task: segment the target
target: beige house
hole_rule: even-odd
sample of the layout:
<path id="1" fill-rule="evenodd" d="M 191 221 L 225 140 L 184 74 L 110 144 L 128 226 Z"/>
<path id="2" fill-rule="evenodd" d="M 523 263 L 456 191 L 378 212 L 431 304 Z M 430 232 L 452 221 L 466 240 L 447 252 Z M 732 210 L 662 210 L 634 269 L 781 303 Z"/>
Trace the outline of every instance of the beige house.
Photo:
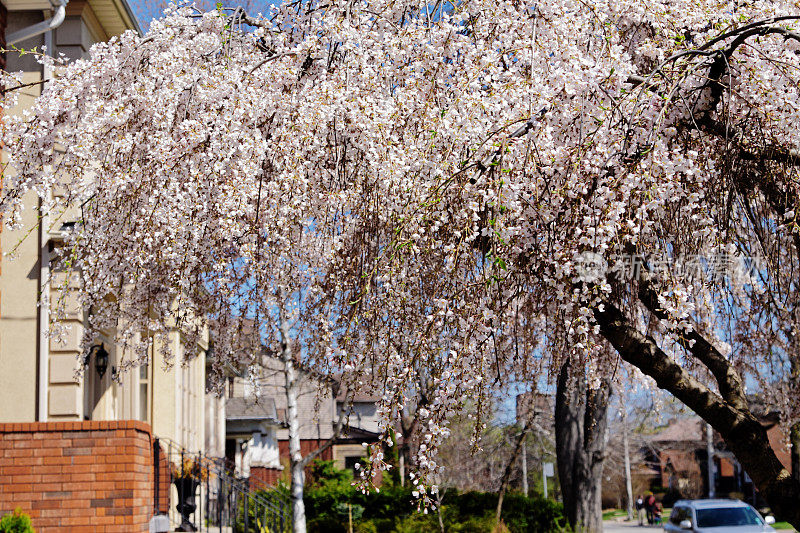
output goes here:
<path id="1" fill-rule="evenodd" d="M 224 453 L 224 404 L 206 393 L 206 353 L 209 347 L 207 337 L 197 346 L 186 346 L 179 330 L 172 331 L 167 339 L 175 353 L 200 353 L 184 365 L 177 364 L 167 372 L 158 345 L 151 346 L 151 363 L 121 374 L 117 371 L 124 356 L 107 336 L 98 338 L 88 357 L 79 350 L 85 316 L 74 304 L 66 319 L 69 330 L 63 343 L 52 340 L 47 334 L 50 307 L 39 304 L 66 280 L 67 273 L 51 271 L 51 255 L 70 228 L 69 215 L 57 221 L 45 217 L 37 224 L 38 199 L 32 193 L 27 199 L 22 231 L 3 230 L 0 237 L 3 255 L 0 272 L 0 422 L 107 420 L 141 420 L 151 425 L 154 435 L 172 440 L 189 450 L 220 456 Z M 128 30 L 141 31 L 126 0 L 39 0 L 1 0 L 7 11 L 6 40 L 15 46 L 26 49 L 47 47 L 48 52 L 62 54 L 72 59 L 85 55 L 93 43 L 107 40 Z M 23 56 L 9 52 L 6 58 L 8 72 L 23 71 L 23 83 L 33 83 L 49 77 L 50 73 L 29 55 Z M 18 107 L 5 112 L 18 113 L 30 105 L 40 92 L 41 85 L 34 84 L 20 90 Z M 69 283 L 78 283 L 75 274 Z M 6 255 L 13 251 L 14 261 Z M 60 191 L 51 191 L 57 198 Z"/>

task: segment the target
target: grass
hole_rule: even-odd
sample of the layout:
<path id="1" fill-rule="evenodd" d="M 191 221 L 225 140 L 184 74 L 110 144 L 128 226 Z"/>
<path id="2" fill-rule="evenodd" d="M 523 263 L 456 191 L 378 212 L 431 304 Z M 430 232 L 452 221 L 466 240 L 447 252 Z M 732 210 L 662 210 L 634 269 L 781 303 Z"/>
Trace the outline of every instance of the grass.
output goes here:
<path id="1" fill-rule="evenodd" d="M 777 522 L 771 526 L 777 530 L 785 530 L 794 531 L 794 528 L 787 522 Z"/>
<path id="2" fill-rule="evenodd" d="M 623 517 L 627 517 L 627 511 L 619 509 L 610 509 L 603 512 L 602 516 L 603 520 L 610 520 L 616 518 Z"/>

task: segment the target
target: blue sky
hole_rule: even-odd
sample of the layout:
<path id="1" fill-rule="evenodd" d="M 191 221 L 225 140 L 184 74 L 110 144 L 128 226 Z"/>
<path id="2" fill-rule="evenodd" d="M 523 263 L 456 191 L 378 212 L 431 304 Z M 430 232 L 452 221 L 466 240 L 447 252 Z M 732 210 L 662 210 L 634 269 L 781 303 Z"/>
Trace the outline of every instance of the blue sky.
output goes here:
<path id="1" fill-rule="evenodd" d="M 170 4 L 170 0 L 129 0 L 130 5 L 134 12 L 143 30 L 147 32 L 151 19 L 160 17 L 165 8 Z M 255 15 L 259 13 L 266 13 L 271 5 L 275 3 L 268 0 L 242 0 L 238 2 L 228 3 L 222 3 L 223 7 L 231 7 L 242 6 L 250 14 Z M 193 2 L 186 2 L 187 5 L 194 3 L 199 9 L 208 10 L 216 9 L 216 1 L 212 0 L 197 0 Z"/>

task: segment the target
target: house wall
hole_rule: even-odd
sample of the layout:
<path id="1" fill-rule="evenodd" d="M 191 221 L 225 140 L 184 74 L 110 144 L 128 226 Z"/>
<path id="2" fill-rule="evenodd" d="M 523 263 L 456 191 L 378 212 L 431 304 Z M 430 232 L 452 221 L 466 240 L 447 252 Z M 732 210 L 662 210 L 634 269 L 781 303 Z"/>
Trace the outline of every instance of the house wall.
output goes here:
<path id="1" fill-rule="evenodd" d="M 336 417 L 336 402 L 329 387 L 320 386 L 320 382 L 307 373 L 297 369 L 299 389 L 298 400 L 299 426 L 299 435 L 301 440 L 327 440 L 333 436 L 333 424 Z M 233 397 L 246 397 L 253 394 L 274 398 L 278 413 L 285 413 L 287 407 L 285 383 L 285 377 L 282 360 L 265 356 L 255 390 L 250 384 L 250 380 L 238 378 L 233 383 Z M 282 428 L 278 430 L 277 437 L 279 441 L 288 440 L 288 429 Z"/>
<path id="2" fill-rule="evenodd" d="M 767 430 L 767 434 L 770 445 L 779 460 L 786 469 L 791 472 L 791 459 L 790 450 L 787 444 L 788 440 L 788 436 L 780 425 L 776 424 Z"/>
<path id="3" fill-rule="evenodd" d="M 276 486 L 281 479 L 287 484 L 289 481 L 288 469 L 271 468 L 265 467 L 251 467 L 249 480 L 250 486 L 257 490 Z"/>
<path id="4" fill-rule="evenodd" d="M 49 339 L 45 332 L 49 317 L 49 308 L 38 306 L 40 295 L 52 295 L 49 281 L 49 257 L 51 241 L 59 239 L 61 220 L 39 219 L 37 195 L 30 193 L 25 197 L 21 230 L 5 230 L 0 238 L 0 248 L 4 251 L 15 250 L 15 259 L 2 258 L 0 281 L 0 340 L 0 421 L 80 420 L 92 416 L 87 410 L 82 383 L 75 375 L 80 353 L 79 340 L 82 333 L 82 316 L 79 309 L 66 320 L 72 329 L 62 343 Z M 70 3 L 65 21 L 52 33 L 57 52 L 62 53 L 73 59 L 84 56 L 93 43 L 108 38 L 87 3 L 79 0 Z M 34 56 L 9 53 L 5 58 L 9 70 L 22 73 L 22 83 L 38 82 L 45 77 L 45 72 Z M 7 32 L 12 32 L 42 21 L 46 15 L 41 9 L 20 10 L 16 9 L 7 14 L 3 5 L 3 23 L 8 22 Z M 5 111 L 15 115 L 30 107 L 41 92 L 41 84 L 18 90 L 18 105 Z M 41 48 L 45 43 L 45 34 L 15 44 L 22 49 Z M 108 414 L 111 397 L 102 400 L 100 407 Z M 98 413 L 94 418 L 109 418 Z"/>
<path id="5" fill-rule="evenodd" d="M 342 469 L 346 468 L 345 462 L 347 458 L 357 458 L 359 459 L 364 458 L 369 454 L 366 448 L 360 444 L 338 444 L 333 446 L 333 460 L 337 468 Z"/>
<path id="6" fill-rule="evenodd" d="M 148 522 L 153 510 L 154 476 L 153 441 L 149 426 L 137 421 L 112 422 L 103 421 L 16 423 L 0 424 L 0 515 L 19 507 L 31 516 L 36 530 L 41 533 L 73 531 L 115 532 L 148 531 Z"/>
<path id="7" fill-rule="evenodd" d="M 119 368 L 131 357 L 113 344 L 113 330 L 97 339 L 109 353 L 108 371 L 100 378 L 92 360 L 82 373 L 83 355 L 81 340 L 86 317 L 77 300 L 78 276 L 49 269 L 51 248 L 60 244 L 62 222 L 76 219 L 74 210 L 68 210 L 56 219 L 42 218 L 39 227 L 38 198 L 32 193 L 25 197 L 21 230 L 0 232 L 0 248 L 4 252 L 16 250 L 14 261 L 4 256 L 0 261 L 0 405 L 0 422 L 107 420 L 140 420 L 151 424 L 157 434 L 170 439 L 193 452 L 203 450 L 206 444 L 205 352 L 208 347 L 208 338 L 191 352 L 201 354 L 181 364 L 180 357 L 170 370 L 154 342 L 150 364 L 142 370 L 135 368 L 114 378 L 114 367 Z M 72 60 L 86 56 L 93 43 L 104 41 L 135 25 L 116 0 L 70 0 L 64 22 L 51 33 L 57 52 Z M 38 305 L 41 295 L 50 295 L 50 302 L 56 302 L 63 287 L 72 288 L 66 294 L 68 332 L 61 340 L 49 339 L 47 332 L 51 308 Z M 43 12 L 40 6 L 17 1 L 8 17 L 8 32 L 13 32 L 41 21 L 51 14 Z M 34 56 L 9 53 L 6 58 L 10 70 L 23 73 L 23 83 L 39 82 L 47 75 Z M 38 84 L 18 90 L 19 104 L 6 112 L 17 114 L 32 106 L 42 87 Z M 224 423 L 219 422 L 218 404 L 210 429 L 218 431 L 216 451 L 224 444 Z M 184 353 L 180 333 L 174 329 L 166 339 L 175 353 Z M 45 34 L 16 44 L 23 49 L 41 48 L 45 43 Z M 56 187 L 51 193 L 57 198 L 64 192 Z M 7 19 L 0 16 L 0 28 Z M 1 16 L 7 14 L 3 4 Z"/>
<path id="8" fill-rule="evenodd" d="M 225 398 L 217 396 L 211 392 L 207 392 L 204 399 L 205 405 L 205 453 L 210 456 L 220 458 L 225 456 L 226 423 Z"/>
<path id="9" fill-rule="evenodd" d="M 38 347 L 39 337 L 37 305 L 39 290 L 39 254 L 41 246 L 36 231 L 23 240 L 28 230 L 37 222 L 37 197 L 32 193 L 24 197 L 25 209 L 22 213 L 22 229 L 15 232 L 5 227 L 0 234 L 0 248 L 4 254 L 0 261 L 0 364 L 0 421 L 13 422 L 31 422 L 37 420 L 38 366 Z M 21 57 L 16 54 L 6 54 L 7 70 L 15 72 L 22 71 L 22 83 L 30 83 L 41 80 L 42 68 L 31 55 Z M 12 12 L 7 22 L 6 34 L 43 20 L 42 11 Z M 5 113 L 16 114 L 31 105 L 40 92 L 40 85 L 35 85 L 19 90 L 17 107 L 3 110 Z M 43 46 L 43 37 L 39 36 L 16 44 L 25 49 Z M 16 259 L 12 260 L 5 254 L 13 251 Z"/>
<path id="10" fill-rule="evenodd" d="M 372 432 L 379 433 L 380 431 L 379 421 L 377 415 L 377 406 L 375 401 L 367 402 L 353 402 L 352 407 L 348 422 L 350 427 L 361 429 Z"/>
<path id="11" fill-rule="evenodd" d="M 173 330 L 168 340 L 174 353 L 178 354 L 173 362 L 166 361 L 160 346 L 156 343 L 153 350 L 151 380 L 152 393 L 151 410 L 153 432 L 160 437 L 170 439 L 191 452 L 205 451 L 206 437 L 206 398 L 205 387 L 206 381 L 205 346 L 196 347 L 203 352 L 184 361 L 186 351 L 181 334 Z M 214 426 L 223 432 L 224 428 Z"/>

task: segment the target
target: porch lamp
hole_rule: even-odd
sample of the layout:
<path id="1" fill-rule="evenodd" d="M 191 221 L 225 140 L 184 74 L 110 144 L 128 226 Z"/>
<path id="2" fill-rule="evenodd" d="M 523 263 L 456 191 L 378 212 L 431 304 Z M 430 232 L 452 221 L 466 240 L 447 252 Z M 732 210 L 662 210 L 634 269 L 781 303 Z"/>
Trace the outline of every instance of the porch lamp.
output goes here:
<path id="1" fill-rule="evenodd" d="M 92 353 L 95 352 L 95 368 L 101 380 L 108 367 L 109 357 L 109 353 L 105 350 L 103 342 L 102 344 L 92 346 L 86 356 L 85 363 L 87 366 L 90 361 Z"/>

